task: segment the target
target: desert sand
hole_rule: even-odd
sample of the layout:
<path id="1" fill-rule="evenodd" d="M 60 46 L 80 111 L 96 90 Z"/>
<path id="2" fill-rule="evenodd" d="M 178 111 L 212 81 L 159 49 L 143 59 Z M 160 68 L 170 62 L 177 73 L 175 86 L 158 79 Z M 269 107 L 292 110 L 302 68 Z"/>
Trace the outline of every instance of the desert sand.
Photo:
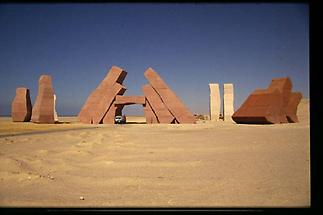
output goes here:
<path id="1" fill-rule="evenodd" d="M 298 109 L 299 123 L 268 125 L 241 125 L 230 122 L 212 122 L 200 119 L 197 124 L 145 124 L 145 117 L 128 117 L 128 125 L 88 125 L 78 123 L 76 117 L 59 117 L 60 123 L 51 125 L 27 123 L 12 123 L 10 117 L 1 117 L 0 122 L 0 207 L 310 207 L 310 151 L 309 100 L 302 100 Z"/>

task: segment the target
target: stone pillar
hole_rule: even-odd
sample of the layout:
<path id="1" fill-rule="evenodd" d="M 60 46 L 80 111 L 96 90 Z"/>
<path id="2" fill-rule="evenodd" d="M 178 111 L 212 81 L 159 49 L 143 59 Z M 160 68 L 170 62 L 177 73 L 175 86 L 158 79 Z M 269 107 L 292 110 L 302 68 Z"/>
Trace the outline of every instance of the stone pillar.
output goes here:
<path id="1" fill-rule="evenodd" d="M 54 118 L 54 90 L 52 84 L 52 79 L 50 75 L 42 75 L 39 79 L 38 95 L 37 95 L 35 103 L 32 109 L 32 112 L 31 121 L 35 123 L 55 123 Z"/>
<path id="2" fill-rule="evenodd" d="M 56 96 L 54 93 L 54 121 L 56 122 L 60 121 L 58 119 L 58 115 L 56 111 Z"/>
<path id="3" fill-rule="evenodd" d="M 234 93 L 233 84 L 231 83 L 226 83 L 228 84 L 224 84 L 224 98 L 223 107 L 224 121 L 233 121 L 232 118 L 233 113 L 234 115 Z"/>
<path id="4" fill-rule="evenodd" d="M 28 88 L 21 87 L 16 89 L 16 95 L 12 103 L 12 107 L 11 114 L 13 122 L 26 122 L 30 121 L 32 112 L 32 107 L 29 90 Z"/>
<path id="5" fill-rule="evenodd" d="M 220 113 L 221 102 L 220 95 L 219 84 L 211 83 L 209 84 L 210 92 L 210 120 L 213 121 L 219 121 Z"/>

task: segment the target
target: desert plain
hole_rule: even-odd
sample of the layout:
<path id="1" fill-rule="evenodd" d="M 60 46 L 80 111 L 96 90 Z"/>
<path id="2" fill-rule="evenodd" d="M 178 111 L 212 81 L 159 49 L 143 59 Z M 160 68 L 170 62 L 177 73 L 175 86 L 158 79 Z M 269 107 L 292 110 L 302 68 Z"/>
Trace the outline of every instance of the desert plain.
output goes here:
<path id="1" fill-rule="evenodd" d="M 76 117 L 59 117 L 60 124 L 13 123 L 10 117 L 0 117 L 0 207 L 217 207 L 310 207 L 310 144 L 309 99 L 303 99 L 298 107 L 299 123 L 264 125 L 235 124 L 231 122 L 200 120 L 195 124 L 145 124 L 145 117 L 127 117 L 128 124 L 121 125 L 90 125 L 78 123 Z"/>

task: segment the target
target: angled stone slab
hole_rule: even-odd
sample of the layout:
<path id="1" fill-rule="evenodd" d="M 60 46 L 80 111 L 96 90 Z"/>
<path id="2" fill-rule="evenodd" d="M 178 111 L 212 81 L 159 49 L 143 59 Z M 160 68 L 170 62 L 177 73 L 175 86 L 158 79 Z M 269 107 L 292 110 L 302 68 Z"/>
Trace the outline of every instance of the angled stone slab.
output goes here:
<path id="1" fill-rule="evenodd" d="M 159 123 L 159 122 L 156 115 L 155 114 L 151 106 L 147 100 L 146 99 L 146 103 L 143 105 L 145 117 L 146 119 L 146 123 L 148 124 Z"/>
<path id="2" fill-rule="evenodd" d="M 121 68 L 116 66 L 112 66 L 105 78 L 101 82 L 97 88 L 106 88 L 106 87 L 114 85 L 116 83 L 118 83 L 122 85 L 125 78 L 127 74 L 127 72 Z"/>
<path id="3" fill-rule="evenodd" d="M 20 87 L 16 89 L 16 94 L 13 100 L 11 108 L 11 115 L 13 122 L 29 122 L 31 118 L 32 112 L 32 107 L 29 90 L 28 88 Z"/>
<path id="4" fill-rule="evenodd" d="M 36 98 L 36 100 L 32 110 L 32 116 L 31 118 L 32 122 L 37 123 L 55 123 L 54 116 L 54 90 L 52 84 L 52 80 L 51 76 L 47 75 L 41 75 L 39 79 L 39 83 L 38 94 Z"/>
<path id="5" fill-rule="evenodd" d="M 116 98 L 115 104 L 118 105 L 124 105 L 139 104 L 143 104 L 141 105 L 145 104 L 145 97 L 143 96 L 129 96 L 117 95 Z"/>
<path id="6" fill-rule="evenodd" d="M 145 84 L 147 85 L 142 86 L 142 90 L 151 108 L 157 117 L 158 121 L 161 123 L 169 123 L 169 124 L 173 122 L 175 118 L 169 111 L 157 93 L 149 84 Z"/>
<path id="7" fill-rule="evenodd" d="M 280 123 L 282 118 L 284 114 L 282 110 L 283 104 L 283 99 L 280 92 L 276 89 L 272 91 L 262 90 L 255 90 L 232 116 L 233 120 L 238 123 L 259 124 L 269 124 Z"/>
<path id="8" fill-rule="evenodd" d="M 299 122 L 297 115 L 297 108 L 302 98 L 302 94 L 299 92 L 292 92 L 289 98 L 289 102 L 288 102 L 286 114 L 288 122 L 293 123 Z"/>
<path id="9" fill-rule="evenodd" d="M 122 69 L 118 67 L 113 66 L 108 73 L 104 79 L 94 91 L 90 95 L 87 99 L 80 112 L 78 116 L 80 122 L 85 123 L 98 124 L 103 122 L 103 119 L 112 103 L 117 95 L 121 95 L 125 92 L 126 88 L 123 86 L 121 84 L 125 77 L 127 73 Z"/>
<path id="10" fill-rule="evenodd" d="M 221 102 L 220 93 L 219 84 L 215 83 L 211 83 L 209 84 L 210 94 L 210 117 L 211 121 L 219 121 L 220 119 L 220 114 Z"/>
<path id="11" fill-rule="evenodd" d="M 103 120 L 103 124 L 115 124 L 115 116 L 120 115 L 122 115 L 122 110 L 124 106 L 125 105 L 117 105 L 115 101 L 111 104 L 111 105 L 104 117 Z"/>
<path id="12" fill-rule="evenodd" d="M 188 109 L 180 100 L 176 95 L 163 80 L 152 68 L 149 68 L 145 71 L 144 76 L 146 77 L 150 84 L 158 94 L 167 108 L 170 112 L 176 119 L 179 123 L 195 123 L 196 121 L 195 117 L 194 116 Z"/>

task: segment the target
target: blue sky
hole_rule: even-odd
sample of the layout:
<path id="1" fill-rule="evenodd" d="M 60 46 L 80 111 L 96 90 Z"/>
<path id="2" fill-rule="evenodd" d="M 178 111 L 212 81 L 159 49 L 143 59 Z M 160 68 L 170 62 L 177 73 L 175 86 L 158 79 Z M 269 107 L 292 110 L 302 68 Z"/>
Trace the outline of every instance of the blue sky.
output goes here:
<path id="1" fill-rule="evenodd" d="M 123 84 L 127 87 L 126 95 L 142 95 L 141 86 L 148 82 L 142 73 L 149 67 L 153 67 L 188 107 L 194 113 L 208 114 L 209 110 L 209 83 L 220 83 L 223 89 L 223 83 L 234 83 L 235 107 L 236 110 L 255 88 L 267 88 L 272 78 L 289 76 L 293 83 L 293 90 L 301 92 L 305 98 L 309 96 L 309 17 L 307 4 L 258 3 L 238 4 L 195 4 L 191 3 L 181 4 L 150 4 L 146 3 L 100 4 L 63 4 L 0 4 L 0 115 L 9 115 L 16 88 L 23 86 L 30 89 L 33 104 L 38 92 L 38 79 L 41 74 L 48 74 L 52 76 L 54 89 L 57 96 L 57 111 L 59 115 L 77 115 L 87 97 L 97 86 L 104 77 L 111 66 L 116 65 L 129 72 Z M 125 114 L 144 114 L 141 106 L 135 105 L 124 108 Z"/>

